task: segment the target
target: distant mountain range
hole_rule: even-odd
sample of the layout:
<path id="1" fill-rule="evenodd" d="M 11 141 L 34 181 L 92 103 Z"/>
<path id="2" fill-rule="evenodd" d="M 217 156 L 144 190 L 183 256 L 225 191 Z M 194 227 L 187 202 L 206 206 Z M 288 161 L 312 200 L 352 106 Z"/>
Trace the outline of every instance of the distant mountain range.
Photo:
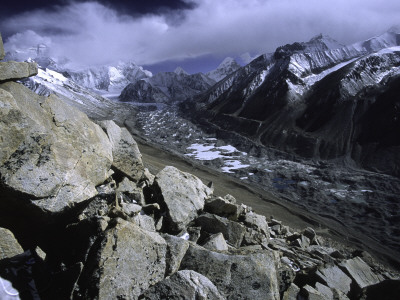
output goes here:
<path id="1" fill-rule="evenodd" d="M 122 63 L 117 66 L 106 66 L 81 70 L 63 69 L 62 64 L 56 63 L 38 50 L 37 62 L 44 67 L 41 74 L 46 74 L 46 68 L 54 70 L 75 84 L 117 97 L 124 102 L 179 104 L 187 116 L 220 132 L 230 133 L 249 139 L 254 143 L 311 159 L 334 159 L 345 164 L 355 164 L 372 170 L 400 176 L 400 32 L 398 28 L 393 28 L 382 35 L 350 45 L 343 45 L 325 35 L 318 35 L 309 41 L 290 44 L 278 47 L 275 52 L 262 55 L 241 68 L 232 58 L 226 58 L 216 70 L 206 73 L 189 74 L 179 67 L 173 72 L 162 72 L 155 75 L 132 63 Z M 46 89 L 51 88 L 46 80 L 32 78 L 37 83 L 30 86 L 40 92 L 40 85 L 46 84 Z"/>
<path id="2" fill-rule="evenodd" d="M 295 43 L 277 48 L 274 53 L 262 55 L 219 82 L 210 89 L 198 96 L 192 101 L 184 103 L 183 108 L 194 117 L 221 131 L 233 132 L 251 139 L 256 143 L 313 159 L 339 159 L 346 162 L 356 162 L 366 168 L 400 176 L 400 35 L 398 30 L 392 29 L 380 36 L 361 42 L 345 46 L 324 35 L 317 36 L 305 43 Z"/>

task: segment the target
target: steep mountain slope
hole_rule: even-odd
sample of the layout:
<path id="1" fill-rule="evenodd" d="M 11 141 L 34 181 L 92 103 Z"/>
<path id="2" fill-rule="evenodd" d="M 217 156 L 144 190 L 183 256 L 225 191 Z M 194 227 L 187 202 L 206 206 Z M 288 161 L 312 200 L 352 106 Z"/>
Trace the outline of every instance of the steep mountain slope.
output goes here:
<path id="1" fill-rule="evenodd" d="M 175 72 L 160 72 L 152 77 L 137 81 L 126 86 L 119 97 L 121 101 L 128 102 L 145 102 L 168 103 L 170 104 L 180 102 L 209 89 L 215 82 L 215 81 L 200 73 L 189 75 L 181 69 L 179 69 Z"/>
<path id="2" fill-rule="evenodd" d="M 399 176 L 399 157 L 396 152 L 400 146 L 396 138 L 388 144 L 387 132 L 375 133 L 375 141 L 368 137 L 369 123 L 373 119 L 377 129 L 385 130 L 389 125 L 391 133 L 398 124 L 398 119 L 395 115 L 399 100 L 396 90 L 397 77 L 400 73 L 400 35 L 392 30 L 378 37 L 348 46 L 342 46 L 328 37 L 320 35 L 305 43 L 296 43 L 279 47 L 274 54 L 261 56 L 225 79 L 184 107 L 190 111 L 194 108 L 214 126 L 249 137 L 255 142 L 306 157 L 320 159 L 351 158 L 365 167 L 393 174 Z M 380 113 L 373 118 L 373 112 L 378 106 Z M 385 162 L 377 157 L 385 152 Z M 386 116 L 393 116 L 390 127 Z"/>

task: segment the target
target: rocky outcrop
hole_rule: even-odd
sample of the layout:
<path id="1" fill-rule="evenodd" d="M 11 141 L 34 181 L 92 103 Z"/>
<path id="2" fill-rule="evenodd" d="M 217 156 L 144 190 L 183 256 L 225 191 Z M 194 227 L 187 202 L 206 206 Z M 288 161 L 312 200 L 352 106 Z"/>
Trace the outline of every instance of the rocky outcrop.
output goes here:
<path id="1" fill-rule="evenodd" d="M 15 238 L 13 234 L 10 230 L 4 228 L 0 228 L 0 260 L 18 255 L 24 252 L 24 251 L 18 242 Z"/>
<path id="2" fill-rule="evenodd" d="M 105 133 L 84 114 L 72 107 L 65 104 L 55 96 L 45 98 L 37 95 L 21 85 L 11 82 L 0 84 L 0 89 L 2 106 L 0 110 L 1 117 L 0 130 L 2 138 L 0 143 L 1 151 L 0 164 L 1 181 L 3 188 L 24 193 L 33 204 L 47 211 L 58 212 L 90 198 L 97 194 L 95 187 L 105 181 L 110 175 L 109 170 L 113 160 L 111 144 Z M 4 198 L 1 201 L 22 201 Z"/>
<path id="3" fill-rule="evenodd" d="M 157 233 L 146 231 L 140 228 L 132 223 L 121 220 L 116 220 L 117 224 L 112 228 L 106 230 L 103 237 L 98 240 L 93 253 L 84 270 L 81 278 L 82 296 L 86 299 L 117 299 L 121 298 L 130 299 L 136 299 L 149 287 L 165 277 L 166 261 L 165 261 L 167 245 L 164 239 Z"/>
<path id="4" fill-rule="evenodd" d="M 112 146 L 113 166 L 114 167 L 125 174 L 135 181 L 138 181 L 143 176 L 144 168 L 139 150 L 136 142 L 126 128 L 122 128 L 117 126 L 112 120 L 98 122 L 99 124 L 107 134 Z"/>
<path id="5" fill-rule="evenodd" d="M 2 82 L 10 80 L 15 80 L 37 75 L 38 73 L 38 68 L 36 63 L 26 62 L 18 62 L 11 61 L 7 62 L 0 62 L 0 82 Z"/>
<path id="6" fill-rule="evenodd" d="M 181 231 L 193 220 L 197 217 L 199 211 L 203 209 L 206 198 L 212 194 L 212 190 L 201 182 L 201 180 L 191 174 L 183 172 L 173 167 L 165 167 L 162 171 L 157 174 L 154 181 L 154 186 L 158 193 L 157 201 L 164 204 L 167 209 L 167 220 L 171 231 Z"/>
<path id="7" fill-rule="evenodd" d="M 279 294 L 276 269 L 276 260 L 273 252 L 262 250 L 248 251 L 244 250 L 237 253 L 227 254 L 214 252 L 195 245 L 191 245 L 182 262 L 181 268 L 193 270 L 209 278 L 223 294 L 227 299 L 234 298 L 239 299 L 243 298 L 254 299 L 279 299 Z M 250 271 L 252 275 L 247 277 Z"/>
<path id="8" fill-rule="evenodd" d="M 195 300 L 199 299 L 220 300 L 225 299 L 211 281 L 206 277 L 196 272 L 189 270 L 183 270 L 177 272 L 173 275 L 159 282 L 146 291 L 140 299 L 148 300 L 171 299 L 180 299 Z"/>

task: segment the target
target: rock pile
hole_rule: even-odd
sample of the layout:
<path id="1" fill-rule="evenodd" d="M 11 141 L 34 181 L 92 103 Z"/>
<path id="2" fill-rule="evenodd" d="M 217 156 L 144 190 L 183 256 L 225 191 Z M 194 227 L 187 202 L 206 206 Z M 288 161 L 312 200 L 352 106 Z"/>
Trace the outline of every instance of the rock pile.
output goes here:
<path id="1" fill-rule="evenodd" d="M 12 80 L 26 76 L 25 72 L 19 71 L 0 84 L 0 232 L 0 296 L 11 291 L 22 299 L 297 299 L 371 299 L 377 295 L 397 295 L 399 283 L 391 272 L 377 264 L 365 253 L 332 248 L 329 241 L 317 236 L 312 228 L 297 232 L 273 218 L 269 219 L 256 213 L 229 195 L 219 197 L 213 194 L 213 189 L 194 176 L 172 167 L 166 167 L 154 176 L 144 167 L 136 143 L 128 131 L 111 121 L 92 122 L 86 115 L 71 107 L 55 96 L 40 97 Z M 9 63 L 2 63 L 3 70 Z"/>

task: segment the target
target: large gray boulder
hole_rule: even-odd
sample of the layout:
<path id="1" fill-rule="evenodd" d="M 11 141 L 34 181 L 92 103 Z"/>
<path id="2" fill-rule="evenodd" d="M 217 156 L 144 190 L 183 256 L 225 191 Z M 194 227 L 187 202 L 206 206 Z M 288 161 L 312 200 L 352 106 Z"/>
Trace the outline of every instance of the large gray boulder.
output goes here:
<path id="1" fill-rule="evenodd" d="M 7 62 L 0 62 L 0 82 L 16 80 L 26 78 L 32 76 L 34 76 L 38 74 L 38 67 L 36 63 L 32 62 L 20 62 L 11 61 Z"/>
<path id="2" fill-rule="evenodd" d="M 91 256 L 89 257 L 79 283 L 83 299 L 136 299 L 146 290 L 152 285 L 164 279 L 165 275 L 166 265 L 165 258 L 167 249 L 167 245 L 164 239 L 158 233 L 145 231 L 135 224 L 119 219 L 116 226 L 107 230 L 104 235 L 93 247 L 99 247 L 91 252 Z"/>
<path id="3" fill-rule="evenodd" d="M 167 243 L 168 246 L 167 251 L 167 264 L 166 275 L 170 275 L 178 271 L 180 267 L 181 262 L 186 253 L 186 252 L 189 247 L 189 242 L 186 240 L 182 238 L 166 234 L 164 234 L 163 237 Z"/>
<path id="4" fill-rule="evenodd" d="M 226 217 L 234 221 L 238 219 L 239 213 L 239 206 L 234 203 L 232 203 L 227 199 L 221 197 L 217 197 L 207 201 L 205 205 L 204 210 L 210 213 L 218 215 L 224 217 Z"/>
<path id="5" fill-rule="evenodd" d="M 277 273 L 276 269 L 277 263 L 273 252 L 264 250 L 252 251 L 243 251 L 236 254 L 229 254 L 214 252 L 194 244 L 191 244 L 181 264 L 181 269 L 193 270 L 209 278 L 222 294 L 228 299 L 280 299 L 279 294 L 279 288 L 277 280 Z"/>
<path id="6" fill-rule="evenodd" d="M 352 280 L 339 268 L 335 265 L 331 266 L 329 266 L 324 268 L 320 268 L 316 273 L 317 278 L 329 287 L 331 288 L 335 288 L 341 291 L 345 294 L 346 294 L 350 291 Z"/>
<path id="7" fill-rule="evenodd" d="M 22 253 L 25 251 L 23 249 L 16 239 L 13 234 L 10 230 L 4 228 L 0 228 L 0 260 L 7 258 L 9 258 Z"/>
<path id="8" fill-rule="evenodd" d="M 237 248 L 241 246 L 242 241 L 246 231 L 246 228 L 242 225 L 236 222 L 228 220 L 228 219 L 211 214 L 205 213 L 197 218 L 195 221 L 196 225 L 201 227 L 205 231 L 212 234 L 222 233 L 226 241 L 233 246 Z"/>
<path id="9" fill-rule="evenodd" d="M 355 258 L 347 260 L 341 263 L 341 266 L 347 271 L 356 283 L 359 288 L 363 289 L 369 286 L 377 284 L 383 280 L 382 276 L 375 274 L 367 263 L 366 263 L 359 257 L 355 257 Z"/>
<path id="10" fill-rule="evenodd" d="M 197 217 L 199 211 L 203 209 L 205 201 L 212 193 L 212 189 L 203 184 L 201 180 L 195 176 L 191 174 L 183 172 L 172 166 L 167 166 L 156 175 L 154 182 L 154 189 L 157 193 L 158 201 L 161 205 L 165 204 L 167 212 L 167 222 L 171 231 L 177 232 L 185 229 L 190 222 Z"/>
<path id="11" fill-rule="evenodd" d="M 219 300 L 225 299 L 210 280 L 204 276 L 196 272 L 189 270 L 183 270 L 176 273 L 162 281 L 159 282 L 146 291 L 140 298 L 146 300 L 173 299 L 198 300 L 198 299 Z"/>
<path id="12" fill-rule="evenodd" d="M 214 251 L 226 251 L 229 249 L 224 237 L 222 233 L 216 233 L 218 234 L 214 234 L 207 239 L 202 246 L 207 249 Z"/>
<path id="13" fill-rule="evenodd" d="M 1 175 L 0 184 L 0 190 L 6 190 L 24 194 L 24 197 L 29 199 L 37 206 L 46 211 L 59 212 L 66 208 L 90 198 L 97 194 L 95 187 L 103 182 L 108 178 L 112 160 L 112 148 L 108 138 L 101 128 L 90 120 L 85 114 L 66 104 L 54 95 L 45 98 L 37 95 L 22 85 L 12 82 L 8 82 L 0 85 L 0 171 Z M 4 196 L 0 201 L 23 201 L 18 198 Z"/>
<path id="14" fill-rule="evenodd" d="M 136 142 L 132 136 L 126 128 L 122 128 L 115 124 L 112 120 L 100 121 L 99 124 L 107 134 L 110 140 L 112 146 L 113 164 L 114 167 L 132 179 L 137 182 L 142 176 L 144 171 L 144 167 L 142 162 L 141 155 Z"/>

